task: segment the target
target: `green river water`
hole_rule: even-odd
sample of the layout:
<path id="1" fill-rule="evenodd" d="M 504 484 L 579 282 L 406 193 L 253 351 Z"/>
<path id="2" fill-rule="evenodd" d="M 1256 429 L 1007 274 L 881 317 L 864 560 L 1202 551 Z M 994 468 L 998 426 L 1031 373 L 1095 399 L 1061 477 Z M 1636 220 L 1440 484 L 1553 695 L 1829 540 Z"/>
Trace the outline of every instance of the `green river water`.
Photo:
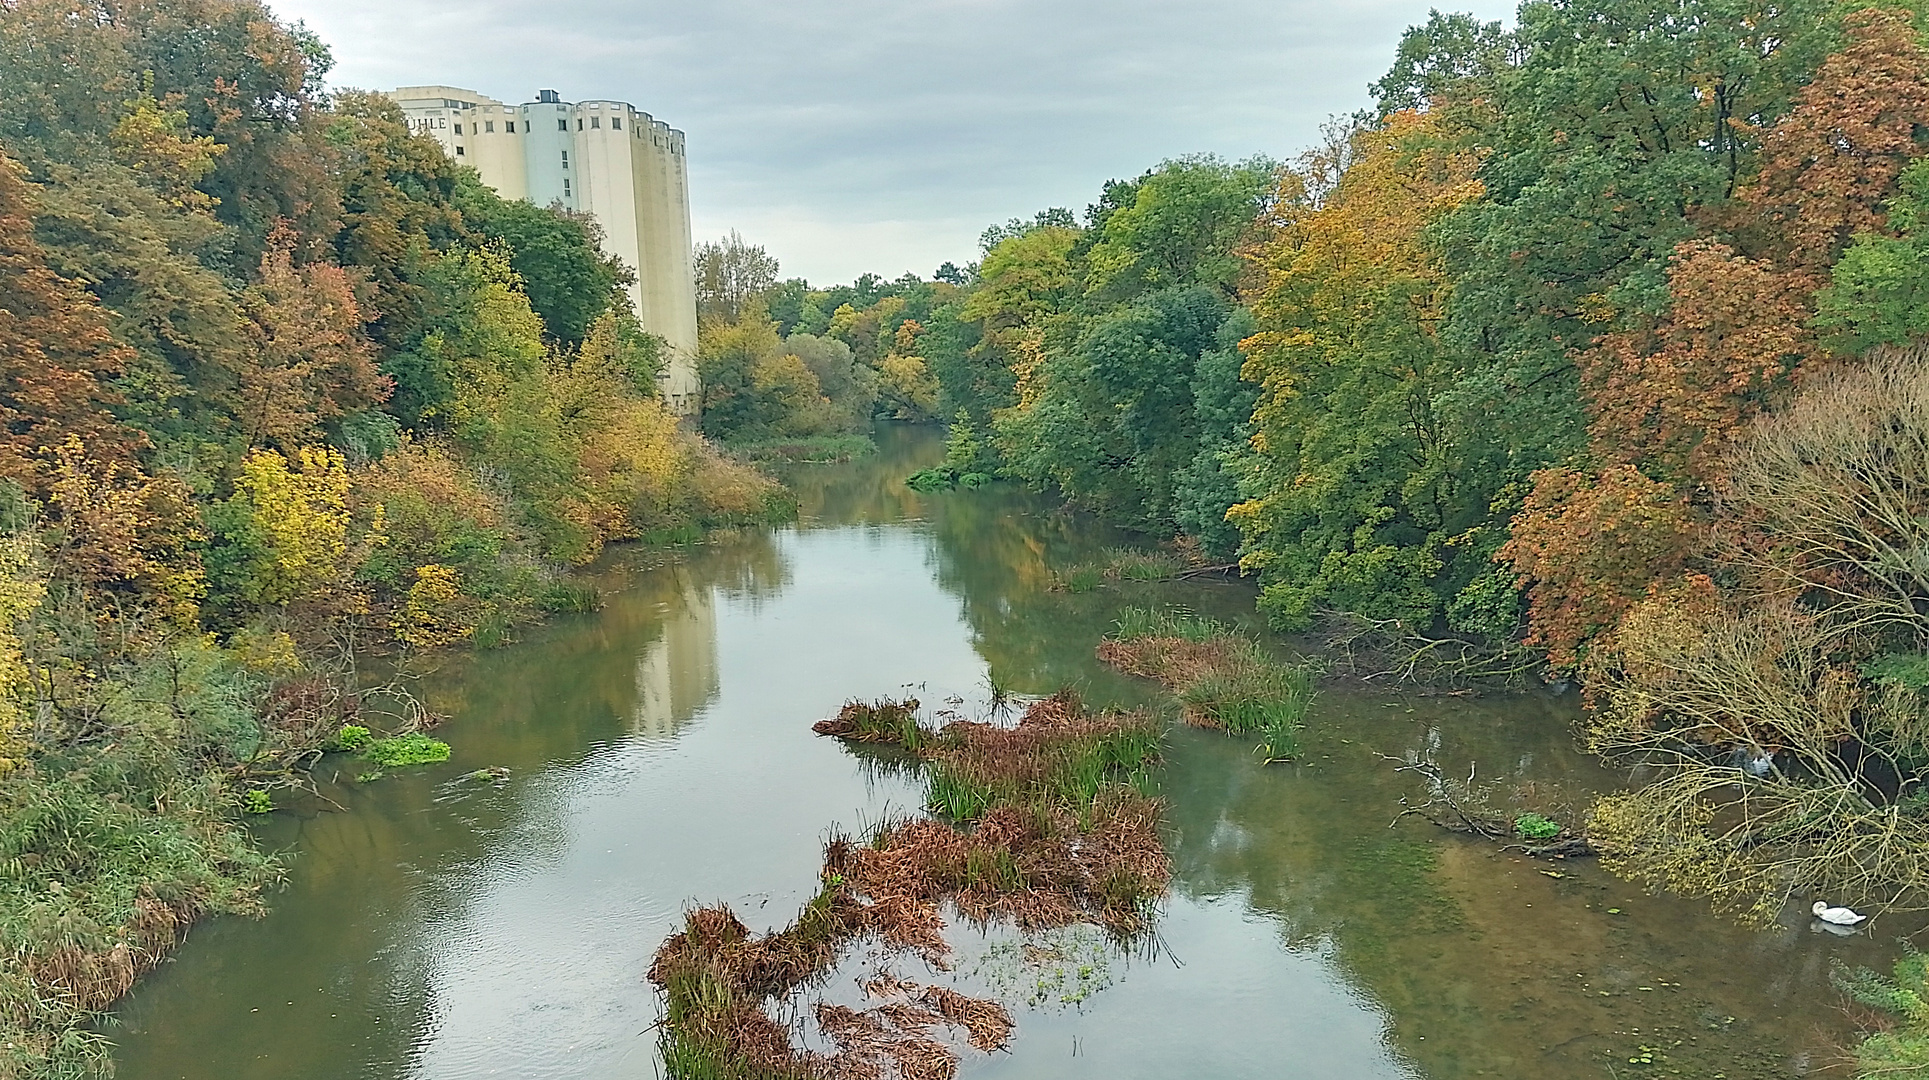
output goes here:
<path id="1" fill-rule="evenodd" d="M 291 876 L 266 919 L 207 922 L 116 1010 L 121 1080 L 271 1080 L 656 1077 L 657 1000 L 643 973 L 689 902 L 727 900 L 754 929 L 787 925 L 814 889 L 825 835 L 917 809 L 918 791 L 809 729 L 848 698 L 912 692 L 932 708 L 981 709 L 991 682 L 1027 694 L 1074 686 L 1096 705 L 1158 702 L 1156 690 L 1101 668 L 1092 652 L 1120 605 L 1169 603 L 1252 624 L 1250 586 L 1236 583 L 1121 586 L 1078 595 L 1048 590 L 1051 571 L 1125 539 L 1015 489 L 918 496 L 900 478 L 943 455 L 937 434 L 886 428 L 880 455 L 849 465 L 798 468 L 799 527 L 725 537 L 677 552 L 620 552 L 597 571 L 607 607 L 540 627 L 511 648 L 449 659 L 419 687 L 447 722 L 454 761 L 356 785 L 353 762 L 323 764 L 324 790 L 348 811 L 295 804 L 259 826 L 264 843 L 291 854 Z M 1020 1026 L 1008 1053 L 966 1055 L 965 1078 L 1560 1078 L 1837 1076 L 1848 1029 L 1827 979 L 1829 959 L 1886 965 L 1894 932 L 1828 937 L 1792 915 L 1779 931 L 1743 932 L 1689 903 L 1645 896 L 1590 863 L 1541 864 L 1393 817 L 1413 782 L 1381 757 L 1423 758 L 1522 785 L 1557 807 L 1617 780 L 1575 748 L 1573 696 L 1428 697 L 1414 692 L 1328 688 L 1314 706 L 1301 763 L 1260 767 L 1243 742 L 1185 728 L 1171 733 L 1163 782 L 1176 875 L 1155 948 L 1118 956 L 1093 935 L 1060 935 L 1075 964 L 1032 968 L 1008 945 L 960 933 L 958 972 L 921 976 L 1004 993 Z M 461 773 L 495 765 L 511 770 L 501 782 L 461 781 Z"/>

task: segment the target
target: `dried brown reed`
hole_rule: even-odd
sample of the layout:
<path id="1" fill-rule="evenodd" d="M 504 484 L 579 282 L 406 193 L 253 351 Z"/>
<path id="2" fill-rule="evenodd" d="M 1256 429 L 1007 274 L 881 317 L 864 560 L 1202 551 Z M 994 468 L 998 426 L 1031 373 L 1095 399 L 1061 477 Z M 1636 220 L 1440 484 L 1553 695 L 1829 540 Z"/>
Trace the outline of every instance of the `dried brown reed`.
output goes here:
<path id="1" fill-rule="evenodd" d="M 665 1056 L 675 1073 L 703 1076 L 827 1080 L 951 1080 L 959 1054 L 931 1033 L 948 1027 L 964 1031 L 972 1048 L 991 1053 L 1008 1043 L 1014 1023 L 1002 1004 L 882 976 L 864 985 L 868 994 L 894 1000 L 863 1011 L 819 1000 L 812 1014 L 837 1051 L 828 1055 L 795 1047 L 764 1004 L 786 999 L 828 976 L 846 950 L 862 940 L 876 941 L 944 969 L 951 955 L 943 934 L 945 909 L 981 925 L 1004 919 L 1029 930 L 1092 922 L 1125 936 L 1148 929 L 1151 903 L 1170 882 L 1170 864 L 1157 832 L 1161 805 L 1117 781 L 1117 770 L 1139 768 L 1156 753 L 1157 730 L 1144 714 L 1087 714 L 1075 696 L 1065 692 L 1034 704 L 1014 727 L 960 721 L 935 730 L 916 723 L 916 702 L 852 703 L 814 729 L 849 741 L 894 744 L 916 752 L 939 774 L 955 774 L 984 794 L 980 812 L 953 823 L 923 817 L 885 824 L 866 843 L 839 836 L 827 844 L 820 891 L 790 928 L 756 937 L 725 906 L 690 910 L 684 931 L 664 942 L 648 975 L 667 997 Z"/>
<path id="2" fill-rule="evenodd" d="M 19 957 L 20 967 L 42 996 L 57 999 L 74 1009 L 86 1012 L 102 1010 L 128 992 L 140 976 L 155 967 L 175 946 L 186 929 L 201 913 L 199 905 L 182 902 L 172 904 L 144 896 L 135 901 L 135 912 L 127 927 L 128 938 L 104 949 L 67 946 Z"/>
<path id="3" fill-rule="evenodd" d="M 1216 637 L 1201 642 L 1175 636 L 1155 636 L 1125 640 L 1106 638 L 1097 648 L 1098 659 L 1125 674 L 1158 682 L 1171 690 L 1180 691 L 1215 677 L 1236 677 L 1256 674 L 1260 667 L 1252 650 L 1244 647 L 1238 638 Z M 1215 729 L 1223 726 L 1206 710 L 1191 702 L 1183 704 L 1182 715 L 1189 725 Z"/>
<path id="4" fill-rule="evenodd" d="M 1173 635 L 1125 640 L 1107 638 L 1098 645 L 1097 656 L 1101 661 L 1131 676 L 1151 679 L 1172 688 L 1183 686 L 1210 674 L 1243 670 L 1242 656 L 1237 656 L 1226 638 L 1195 641 Z"/>

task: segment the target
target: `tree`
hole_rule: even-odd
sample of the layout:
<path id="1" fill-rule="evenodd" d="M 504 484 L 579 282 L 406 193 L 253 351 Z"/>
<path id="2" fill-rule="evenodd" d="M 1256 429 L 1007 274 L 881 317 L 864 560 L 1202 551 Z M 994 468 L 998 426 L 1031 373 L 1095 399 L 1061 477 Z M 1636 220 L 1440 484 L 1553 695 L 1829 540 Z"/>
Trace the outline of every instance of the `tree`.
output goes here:
<path id="1" fill-rule="evenodd" d="M 618 375 L 630 392 L 643 397 L 656 397 L 660 390 L 658 382 L 666 363 L 666 343 L 659 337 L 644 331 L 623 297 L 623 302 L 612 302 L 592 323 L 578 350 L 578 364 L 592 366 Z"/>
<path id="2" fill-rule="evenodd" d="M 40 451 L 78 438 L 106 461 L 128 462 L 143 442 L 138 435 L 121 427 L 110 410 L 119 400 L 106 383 L 122 372 L 131 354 L 110 335 L 107 315 L 83 288 L 51 271 L 32 231 L 30 191 L 13 161 L 0 154 L 0 475 L 42 492 L 48 479 Z"/>
<path id="3" fill-rule="evenodd" d="M 1889 204 L 1886 224 L 1896 235 L 1864 234 L 1858 237 L 1831 270 L 1831 283 L 1817 295 L 1817 325 L 1830 332 L 1831 342 L 1843 350 L 1861 353 L 1880 345 L 1902 345 L 1929 337 L 1929 161 L 1919 161 L 1900 174 L 1898 196 Z"/>
<path id="4" fill-rule="evenodd" d="M 1735 4 L 1722 0 L 1557 0 L 1523 6 L 1508 50 L 1512 61 L 1478 84 L 1479 107 L 1452 111 L 1489 148 L 1478 170 L 1486 197 L 1467 203 L 1431 230 L 1454 284 L 1440 335 L 1475 361 L 1480 371 L 1456 393 L 1456 410 L 1494 433 L 1523 472 L 1569 459 L 1583 451 L 1585 423 L 1572 355 L 1603 333 L 1634 325 L 1667 307 L 1666 269 L 1678 245 L 1699 236 L 1709 215 L 1749 177 L 1762 128 L 1784 114 L 1836 36 L 1826 0 Z"/>
<path id="5" fill-rule="evenodd" d="M 770 290 L 778 280 L 779 264 L 760 246 L 750 245 L 733 229 L 728 235 L 717 241 L 698 244 L 693 255 L 699 317 L 734 322 L 740 317 L 746 303 Z"/>
<path id="6" fill-rule="evenodd" d="M 1760 237 L 1767 253 L 1793 268 L 1819 274 L 1833 264 L 1855 235 L 1884 231 L 1883 205 L 1893 196 L 1901 171 L 1929 146 L 1929 57 L 1904 11 L 1872 8 L 1847 14 L 1841 22 L 1847 42 L 1823 62 L 1813 79 L 1797 94 L 1794 108 L 1768 128 L 1762 139 L 1760 173 L 1737 193 L 1750 219 L 1742 224 L 1744 232 Z"/>
<path id="7" fill-rule="evenodd" d="M 1200 284 L 1219 289 L 1228 299 L 1234 295 L 1244 267 L 1235 250 L 1264 212 L 1277 183 L 1278 165 L 1262 157 L 1235 164 L 1207 155 L 1166 161 L 1134 183 L 1130 200 L 1107 214 L 1095 227 L 1097 242 L 1088 250 L 1087 293 L 1117 301 L 1167 287 Z"/>
<path id="8" fill-rule="evenodd" d="M 1759 424 L 1736 455 L 1723 504 L 1725 518 L 1758 533 L 1728 547 L 1732 559 L 1753 571 L 1755 587 L 1771 596 L 1798 597 L 1840 628 L 1887 630 L 1916 645 L 1929 643 L 1929 519 L 1929 356 L 1919 347 L 1909 350 L 1881 350 L 1868 367 L 1843 369 L 1803 391 L 1786 411 Z"/>
<path id="9" fill-rule="evenodd" d="M 1482 22 L 1467 13 L 1444 14 L 1433 9 L 1426 24 L 1410 28 L 1402 35 L 1391 70 L 1371 86 L 1381 118 L 1403 111 L 1422 111 L 1441 100 L 1464 101 L 1490 90 L 1492 83 L 1508 65 L 1510 42 L 1499 22 Z"/>
<path id="10" fill-rule="evenodd" d="M 620 259 L 601 250 L 602 231 L 593 219 L 556 206 L 540 207 L 523 200 L 504 200 L 482 185 L 472 172 L 464 171 L 458 177 L 454 200 L 466 229 L 507 247 L 510 265 L 522 280 L 531 306 L 542 318 L 549 338 L 570 347 L 581 343 L 601 315 L 612 307 L 621 288 L 634 281 L 634 273 Z"/>
<path id="11" fill-rule="evenodd" d="M 1565 467 L 1536 472 L 1533 489 L 1511 522 L 1509 538 L 1496 557 L 1510 565 L 1529 600 L 1529 632 L 1525 644 L 1546 648 L 1551 668 L 1570 671 L 1583 659 L 1584 646 L 1598 635 L 1613 629 L 1631 606 L 1646 595 L 1652 583 L 1677 579 L 1697 552 L 1698 537 L 1687 502 L 1672 485 L 1651 479 L 1632 466 L 1619 464 L 1592 476 Z"/>
<path id="12" fill-rule="evenodd" d="M 1593 418 L 1590 430 L 1596 459 L 1603 463 L 1637 463 L 1652 475 L 1705 483 L 1717 480 L 1720 465 L 1743 426 L 1776 400 L 1813 350 L 1813 335 L 1806 329 L 1813 278 L 1784 272 L 1773 264 L 1740 256 L 1723 244 L 1693 240 L 1678 247 L 1669 267 L 1670 310 L 1646 327 L 1608 333 L 1577 357 Z"/>
<path id="13" fill-rule="evenodd" d="M 365 321 L 356 301 L 351 277 L 339 267 L 324 262 L 297 267 L 293 260 L 294 234 L 284 229 L 272 236 L 256 283 L 244 293 L 243 301 L 258 332 L 258 343 L 242 361 L 234 400 L 241 431 L 250 446 L 276 446 L 290 453 L 312 442 L 319 426 L 376 404 L 388 396 L 389 384 L 375 367 L 373 346 L 361 332 Z"/>
<path id="14" fill-rule="evenodd" d="M 1321 201 L 1311 200 L 1306 176 L 1286 177 L 1274 202 L 1271 239 L 1254 254 L 1267 284 L 1253 299 L 1259 330 L 1243 342 L 1246 379 L 1259 384 L 1248 473 L 1250 498 L 1230 510 L 1245 539 L 1245 565 L 1262 573 L 1262 606 L 1280 623 L 1299 626 L 1326 606 L 1402 621 L 1415 630 L 1429 630 L 1457 594 L 1485 571 L 1485 549 L 1464 539 L 1489 524 L 1492 504 L 1511 479 L 1501 437 L 1484 420 L 1460 419 L 1450 407 L 1471 364 L 1439 334 L 1453 287 L 1439 251 L 1426 240 L 1431 227 L 1482 195 L 1478 152 L 1456 145 L 1441 114 L 1398 113 L 1377 128 L 1357 129 L 1344 153 L 1351 161 Z M 1309 160 L 1304 171 L 1337 166 Z"/>
<path id="15" fill-rule="evenodd" d="M 461 174 L 430 137 L 412 135 L 398 106 L 382 95 L 346 90 L 333 96 L 329 113 L 318 124 L 341 207 L 339 226 L 327 240 L 340 266 L 363 269 L 369 284 L 368 307 L 370 335 L 389 352 L 407 348 L 420 333 L 438 276 L 436 256 L 470 239 L 455 201 Z"/>

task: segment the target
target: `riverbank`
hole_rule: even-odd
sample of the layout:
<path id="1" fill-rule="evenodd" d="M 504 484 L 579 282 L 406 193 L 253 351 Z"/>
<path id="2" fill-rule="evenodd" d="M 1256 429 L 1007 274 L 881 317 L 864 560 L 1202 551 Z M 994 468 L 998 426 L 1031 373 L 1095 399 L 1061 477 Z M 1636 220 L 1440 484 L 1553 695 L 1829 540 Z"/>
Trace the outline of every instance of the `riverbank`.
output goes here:
<path id="1" fill-rule="evenodd" d="M 449 747 L 420 733 L 439 719 L 409 689 L 421 667 L 453 647 L 495 648 L 547 617 L 595 609 L 596 591 L 540 563 L 479 574 L 486 551 L 393 597 L 384 595 L 375 551 L 417 543 L 461 508 L 424 504 L 420 488 L 356 487 L 409 495 L 390 517 L 380 505 L 371 512 L 385 543 L 368 545 L 350 603 L 334 596 L 323 611 L 289 605 L 218 640 L 133 605 L 117 608 L 47 570 L 49 540 L 27 523 L 0 538 L 11 558 L 2 649 L 30 700 L 19 716 L 0 715 L 0 1061 L 10 1078 L 76 1077 L 107 1072 L 110 1050 L 96 1029 L 98 1016 L 165 959 L 198 921 L 211 915 L 261 916 L 288 860 L 257 843 L 248 823 L 275 814 L 278 803 L 343 807 L 317 786 L 317 768 L 371 782 L 393 769 L 447 760 Z M 676 512 L 686 528 L 764 526 L 794 516 L 794 501 L 766 478 L 700 449 L 691 452 L 692 505 Z M 372 666 L 389 670 L 378 687 L 367 679 Z M 384 474 L 380 463 L 343 477 Z"/>

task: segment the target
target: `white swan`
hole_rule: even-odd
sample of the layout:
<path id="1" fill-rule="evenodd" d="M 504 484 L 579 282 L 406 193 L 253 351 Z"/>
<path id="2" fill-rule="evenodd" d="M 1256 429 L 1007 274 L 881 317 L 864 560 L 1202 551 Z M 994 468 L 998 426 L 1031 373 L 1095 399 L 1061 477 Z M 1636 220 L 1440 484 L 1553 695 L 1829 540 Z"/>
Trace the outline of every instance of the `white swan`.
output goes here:
<path id="1" fill-rule="evenodd" d="M 1841 926 L 1851 926 L 1865 920 L 1868 916 L 1859 914 L 1847 907 L 1830 907 L 1825 902 L 1817 901 L 1812 908 L 1813 914 L 1824 922 Z"/>

